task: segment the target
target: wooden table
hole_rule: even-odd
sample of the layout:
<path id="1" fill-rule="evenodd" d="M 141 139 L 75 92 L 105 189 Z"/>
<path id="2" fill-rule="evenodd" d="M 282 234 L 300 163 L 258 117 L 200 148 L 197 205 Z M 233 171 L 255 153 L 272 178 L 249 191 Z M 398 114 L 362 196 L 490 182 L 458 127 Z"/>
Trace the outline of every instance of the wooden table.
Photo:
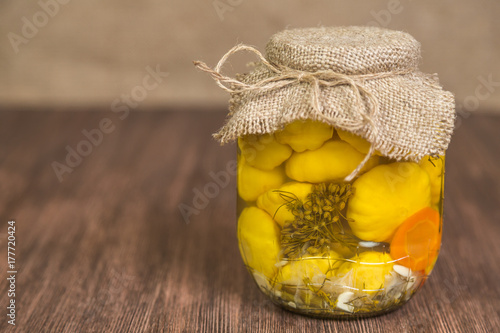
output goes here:
<path id="1" fill-rule="evenodd" d="M 178 207 L 182 203 L 193 207 L 196 191 L 213 181 L 209 173 L 225 170 L 234 158 L 235 146 L 221 147 L 209 137 L 223 122 L 224 112 L 154 112 L 132 113 L 123 119 L 111 112 L 69 112 L 10 110 L 0 113 L 0 294 L 0 332 L 320 332 L 500 332 L 500 116 L 471 116 L 457 129 L 447 159 L 445 226 L 442 253 L 432 276 L 421 291 L 402 309 L 384 316 L 354 321 L 319 320 L 293 314 L 274 306 L 260 293 L 242 264 L 236 241 L 234 176 L 228 186 L 220 186 L 214 198 L 197 202 L 199 210 L 186 223 Z M 16 220 L 16 282 L 15 286 L 16 326 L 7 325 L 8 284 L 7 279 L 7 221 Z M 71 172 L 60 169 L 67 155 L 66 146 L 89 155 L 72 161 Z M 85 145 L 84 129 L 94 133 L 95 146 Z M 106 131 L 101 140 L 94 130 L 100 126 Z M 54 161 L 58 163 L 61 183 L 54 170 Z"/>

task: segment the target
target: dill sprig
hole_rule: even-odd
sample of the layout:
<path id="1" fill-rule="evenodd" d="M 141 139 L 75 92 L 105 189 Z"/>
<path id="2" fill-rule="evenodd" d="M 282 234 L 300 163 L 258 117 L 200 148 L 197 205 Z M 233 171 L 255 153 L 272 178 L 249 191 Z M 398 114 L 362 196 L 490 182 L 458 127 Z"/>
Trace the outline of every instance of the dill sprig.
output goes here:
<path id="1" fill-rule="evenodd" d="M 353 235 L 344 232 L 343 221 L 349 221 L 342 213 L 346 206 L 347 201 L 352 195 L 354 191 L 350 184 L 346 183 L 337 184 L 333 183 L 321 183 L 313 186 L 312 192 L 309 194 L 304 202 L 293 195 L 292 193 L 280 191 L 280 194 L 285 201 L 284 205 L 294 216 L 294 221 L 287 221 L 284 225 L 281 232 L 281 242 L 284 256 L 290 258 L 300 257 L 302 255 L 318 255 L 326 252 L 330 249 L 334 248 L 335 243 L 339 243 L 350 248 L 355 248 L 357 243 Z"/>

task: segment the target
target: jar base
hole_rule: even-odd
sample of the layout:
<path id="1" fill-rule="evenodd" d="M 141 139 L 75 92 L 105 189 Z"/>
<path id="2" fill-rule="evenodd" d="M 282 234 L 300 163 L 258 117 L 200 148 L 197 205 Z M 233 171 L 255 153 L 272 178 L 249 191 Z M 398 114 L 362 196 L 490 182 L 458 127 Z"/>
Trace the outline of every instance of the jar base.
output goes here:
<path id="1" fill-rule="evenodd" d="M 406 302 L 389 308 L 373 312 L 359 313 L 351 313 L 340 311 L 336 311 L 337 313 L 329 311 L 321 310 L 305 309 L 301 309 L 295 308 L 284 303 L 274 300 L 271 301 L 277 306 L 295 314 L 320 319 L 343 320 L 347 321 L 380 316 L 393 312 L 398 310 L 406 304 Z"/>

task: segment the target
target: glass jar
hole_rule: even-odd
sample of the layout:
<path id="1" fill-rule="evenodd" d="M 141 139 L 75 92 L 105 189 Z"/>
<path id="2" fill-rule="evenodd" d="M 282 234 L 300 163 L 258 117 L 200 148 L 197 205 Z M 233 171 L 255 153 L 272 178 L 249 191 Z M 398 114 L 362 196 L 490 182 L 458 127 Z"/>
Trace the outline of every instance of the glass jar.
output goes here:
<path id="1" fill-rule="evenodd" d="M 261 290 L 276 303 L 290 310 L 309 315 L 327 317 L 370 316 L 390 311 L 404 304 L 423 284 L 434 267 L 441 243 L 444 166 L 444 155 L 451 139 L 456 114 L 453 94 L 442 88 L 436 75 L 425 74 L 417 68 L 421 58 L 420 43 L 407 33 L 374 27 L 318 27 L 282 31 L 272 36 L 267 44 L 265 56 L 253 47 L 241 44 L 230 49 L 213 69 L 201 61 L 194 62 L 197 68 L 210 74 L 220 87 L 231 94 L 228 119 L 214 137 L 222 144 L 238 139 L 238 232 L 239 248 L 245 263 Z M 258 59 L 251 71 L 234 77 L 224 75 L 222 68 L 227 60 L 239 51 L 252 52 Z"/>
<path id="2" fill-rule="evenodd" d="M 330 317 L 371 316 L 394 310 L 404 304 L 419 290 L 434 267 L 441 243 L 444 174 L 444 157 L 426 157 L 417 162 L 393 160 L 376 151 L 352 181 L 343 181 L 364 159 L 370 148 L 370 143 L 360 137 L 318 121 L 305 120 L 291 122 L 282 130 L 273 134 L 241 136 L 238 140 L 238 238 L 240 251 L 245 264 L 261 290 L 277 304 L 289 310 L 313 316 Z"/>

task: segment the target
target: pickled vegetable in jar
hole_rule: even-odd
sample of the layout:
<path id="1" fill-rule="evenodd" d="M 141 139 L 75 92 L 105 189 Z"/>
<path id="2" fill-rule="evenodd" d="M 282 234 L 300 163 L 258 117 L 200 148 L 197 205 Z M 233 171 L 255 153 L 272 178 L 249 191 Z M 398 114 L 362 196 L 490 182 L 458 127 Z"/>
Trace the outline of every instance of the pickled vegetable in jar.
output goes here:
<path id="1" fill-rule="evenodd" d="M 275 187 L 268 189 L 262 188 L 256 200 L 243 200 L 256 195 L 246 189 L 259 180 L 240 172 L 238 176 L 239 213 L 238 226 L 238 239 L 243 260 L 262 290 L 277 303 L 292 310 L 313 315 L 375 314 L 393 310 L 403 304 L 420 288 L 435 264 L 441 243 L 444 157 L 425 157 L 418 163 L 374 156 L 351 181 L 343 181 L 366 155 L 336 134 L 336 129 L 330 125 L 330 136 L 314 150 L 295 151 L 276 168 Z M 325 123 L 297 121 L 293 123 L 297 137 L 305 129 L 300 142 L 307 146 L 318 139 L 307 134 L 310 125 L 323 127 Z M 276 132 L 273 146 L 278 156 L 282 148 L 276 138 L 282 136 L 282 132 Z M 242 164 L 241 156 L 246 154 L 245 145 L 239 144 L 238 159 Z M 273 154 L 266 148 L 254 154 Z M 356 136 L 356 142 L 367 141 Z"/>
<path id="2" fill-rule="evenodd" d="M 213 71 L 202 63 L 196 63 L 199 68 L 210 73 L 232 96 L 228 121 L 215 136 L 222 143 L 237 140 L 238 173 L 237 178 L 238 207 L 237 236 L 243 262 L 261 290 L 275 303 L 291 311 L 314 316 L 335 318 L 378 315 L 401 307 L 421 288 L 435 265 L 441 245 L 445 154 L 453 130 L 454 110 L 453 96 L 441 88 L 435 78 L 419 72 L 417 68 L 421 45 L 406 33 L 371 27 L 290 29 L 274 35 L 268 44 L 266 58 L 253 48 L 240 45 L 229 52 L 225 59 L 239 50 L 251 50 L 261 59 L 252 72 L 232 79 L 220 73 L 223 62 Z"/>

